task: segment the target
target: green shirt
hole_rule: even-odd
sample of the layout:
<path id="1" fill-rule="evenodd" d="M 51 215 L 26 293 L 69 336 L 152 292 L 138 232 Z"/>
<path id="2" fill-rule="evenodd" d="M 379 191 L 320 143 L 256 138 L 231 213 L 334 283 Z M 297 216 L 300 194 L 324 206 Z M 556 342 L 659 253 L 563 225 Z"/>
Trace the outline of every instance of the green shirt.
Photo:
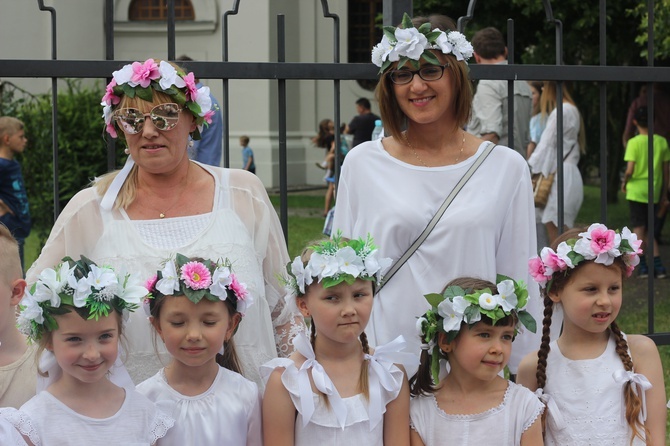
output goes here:
<path id="1" fill-rule="evenodd" d="M 626 200 L 647 203 L 648 201 L 648 135 L 637 135 L 629 140 L 627 144 L 624 159 L 626 162 L 631 161 L 635 163 L 632 175 L 626 185 Z M 670 161 L 670 151 L 667 140 L 663 137 L 656 134 L 654 138 L 654 203 L 659 203 L 663 177 L 663 163 Z"/>

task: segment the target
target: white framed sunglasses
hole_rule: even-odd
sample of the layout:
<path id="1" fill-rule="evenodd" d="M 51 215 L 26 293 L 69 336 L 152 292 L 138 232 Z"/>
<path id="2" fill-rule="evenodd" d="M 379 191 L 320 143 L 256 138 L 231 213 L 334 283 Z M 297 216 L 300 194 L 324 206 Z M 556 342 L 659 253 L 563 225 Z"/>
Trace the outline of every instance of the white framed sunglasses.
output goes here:
<path id="1" fill-rule="evenodd" d="M 114 112 L 114 119 L 121 130 L 127 134 L 136 134 L 142 131 L 147 116 L 149 116 L 154 126 L 161 131 L 170 131 L 178 124 L 180 113 L 182 110 L 177 103 L 165 103 L 154 106 L 148 114 L 143 114 L 140 110 L 133 108 L 125 108 L 119 109 Z"/>

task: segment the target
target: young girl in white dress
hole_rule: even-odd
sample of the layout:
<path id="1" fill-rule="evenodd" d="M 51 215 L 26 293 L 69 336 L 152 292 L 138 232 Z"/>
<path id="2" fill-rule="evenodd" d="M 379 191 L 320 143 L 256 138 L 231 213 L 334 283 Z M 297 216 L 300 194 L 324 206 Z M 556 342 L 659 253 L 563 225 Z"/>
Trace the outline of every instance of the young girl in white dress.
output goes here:
<path id="1" fill-rule="evenodd" d="M 615 321 L 622 304 L 622 279 L 631 274 L 639 259 L 641 241 L 626 227 L 619 233 L 597 222 L 585 230 L 575 229 L 565 233 L 529 262 L 530 272 L 543 290 L 545 305 L 541 345 L 539 351 L 528 355 L 521 363 L 518 378 L 520 383 L 535 391 L 547 403 L 546 445 L 664 445 L 666 420 L 665 393 L 662 368 L 658 351 L 653 341 L 642 335 L 624 335 Z M 562 332 L 558 340 L 551 342 L 548 335 L 555 306 L 562 306 L 564 317 Z"/>
<path id="2" fill-rule="evenodd" d="M 410 381 L 413 398 L 410 404 L 411 446 L 434 446 L 446 444 L 460 446 L 483 444 L 516 445 L 542 445 L 541 416 L 545 407 L 529 390 L 501 377 L 500 373 L 508 363 L 514 338 L 522 326 L 534 332 L 536 328 L 535 320 L 525 309 L 528 299 L 528 293 L 524 284 L 499 274 L 497 285 L 484 280 L 465 277 L 452 280 L 442 294 L 429 294 L 425 296 L 432 308 L 417 320 L 417 329 L 422 342 L 421 364 L 417 373 Z M 449 371 L 440 381 L 441 359 L 447 359 Z"/>
<path id="3" fill-rule="evenodd" d="M 150 294 L 144 303 L 152 325 L 172 357 L 170 364 L 136 388 L 175 419 L 175 426 L 161 441 L 161 445 L 209 445 L 252 446 L 262 445 L 261 429 L 262 425 L 260 396 L 257 385 L 242 376 L 232 337 L 245 311 L 252 303 L 252 298 L 246 288 L 231 271 L 231 262 L 189 258 L 177 253 L 174 259 L 168 259 L 161 270 L 147 284 Z"/>
<path id="4" fill-rule="evenodd" d="M 369 346 L 364 330 L 370 316 L 375 286 L 391 260 L 381 258 L 369 235 L 367 239 L 345 240 L 338 236 L 306 248 L 288 267 L 289 305 L 296 305 L 305 317 L 311 317 L 311 338 L 304 333 L 294 339 L 296 351 L 290 358 L 275 359 L 261 367 L 261 373 L 267 381 L 263 404 L 265 444 L 279 445 L 335 445 L 358 444 L 369 446 L 407 445 L 409 438 L 409 388 L 404 370 L 397 363 L 416 365 L 416 356 L 399 351 L 405 346 L 401 337 L 373 351 Z"/>
<path id="5" fill-rule="evenodd" d="M 78 262 L 66 257 L 55 269 L 48 268 L 42 271 L 37 282 L 23 297 L 18 322 L 20 329 L 34 342 L 39 343 L 38 352 L 41 356 L 38 372 L 43 375 L 48 374 L 49 386 L 27 402 L 19 409 L 0 409 L 0 415 L 10 422 L 35 445 L 80 445 L 85 444 L 152 445 L 168 431 L 175 421 L 158 409 L 155 404 L 129 387 L 119 387 L 108 378 L 118 356 L 120 339 L 128 312 L 136 309 L 147 290 L 127 274 L 118 275 L 110 268 L 96 265 L 83 256 Z"/>

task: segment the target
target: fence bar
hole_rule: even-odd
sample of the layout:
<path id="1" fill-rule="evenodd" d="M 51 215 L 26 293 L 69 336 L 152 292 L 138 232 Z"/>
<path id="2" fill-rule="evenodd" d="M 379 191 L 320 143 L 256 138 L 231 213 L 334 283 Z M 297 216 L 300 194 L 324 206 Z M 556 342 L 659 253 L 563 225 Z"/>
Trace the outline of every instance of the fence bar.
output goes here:
<path id="1" fill-rule="evenodd" d="M 176 59 L 175 48 L 175 42 L 176 38 L 175 29 L 175 21 L 176 21 L 174 4 L 175 0 L 168 0 L 167 5 L 167 49 L 168 59 L 173 61 Z"/>
<path id="2" fill-rule="evenodd" d="M 230 167 L 230 161 L 229 120 L 229 77 L 222 77 L 223 97 L 223 106 L 221 111 L 223 119 L 223 167 Z M 222 59 L 224 63 L 228 62 L 229 55 L 228 52 L 228 15 L 238 15 L 240 0 L 235 0 L 234 4 L 232 9 L 225 12 L 222 18 Z M 224 68 L 223 72 L 228 72 Z M 204 76 L 198 76 L 202 78 Z"/>
<path id="3" fill-rule="evenodd" d="M 341 144 L 340 119 L 341 107 L 340 80 L 334 78 L 333 82 L 334 106 L 335 148 L 334 173 L 336 180 L 336 185 L 339 180 L 341 159 L 342 155 L 340 150 Z M 333 19 L 333 62 L 339 65 L 340 59 L 340 26 L 339 15 L 329 12 L 328 0 L 321 0 L 322 9 L 324 17 Z"/>
<path id="4" fill-rule="evenodd" d="M 508 105 L 508 139 L 507 146 L 516 150 L 514 137 L 514 125 L 516 116 L 514 112 L 515 108 L 514 84 L 514 80 L 508 80 L 508 95 L 507 99 Z M 507 38 L 508 60 L 508 64 L 514 64 L 514 23 L 513 19 L 507 19 Z M 515 142 L 521 145 L 521 141 Z M 524 146 L 523 153 L 525 153 L 525 148 Z"/>
<path id="5" fill-rule="evenodd" d="M 104 11 L 104 22 L 105 44 L 105 60 L 114 61 L 114 0 L 105 0 Z M 116 139 L 112 138 L 105 138 L 107 149 L 107 170 L 110 172 L 116 169 Z M 107 85 L 111 81 L 111 78 L 105 77 Z"/>
<path id="6" fill-rule="evenodd" d="M 285 241 L 288 243 L 288 216 L 287 193 L 288 189 L 287 178 L 287 128 L 286 119 L 287 111 L 286 88 L 286 79 L 278 79 L 278 112 L 279 171 L 280 197 L 280 222 L 282 226 Z M 281 63 L 285 62 L 285 17 L 282 13 L 277 15 L 277 30 L 278 62 Z"/>
<path id="7" fill-rule="evenodd" d="M 646 251 L 644 254 L 647 261 L 647 265 L 650 270 L 647 278 L 648 288 L 648 296 L 647 300 L 648 308 L 648 333 L 654 333 L 654 286 L 655 272 L 653 254 L 655 226 L 654 199 L 654 165 L 653 167 L 654 153 L 653 143 L 654 135 L 654 100 L 653 83 L 649 82 L 647 86 L 648 133 L 648 191 L 647 224 Z M 648 25 L 647 29 L 648 37 L 647 47 L 648 55 L 648 67 L 654 67 L 654 0 L 648 0 L 647 4 L 648 8 Z M 662 191 L 662 193 L 667 193 L 667 191 Z"/>
<path id="8" fill-rule="evenodd" d="M 600 221 L 607 224 L 607 212 L 608 178 L 607 171 L 609 152 L 607 146 L 607 87 L 605 82 L 599 82 L 599 124 L 600 146 L 599 150 L 600 158 L 599 166 L 600 178 Z M 600 16 L 599 19 L 599 60 L 601 68 L 607 65 L 606 45 L 607 43 L 606 34 L 606 0 L 600 0 L 599 5 Z"/>

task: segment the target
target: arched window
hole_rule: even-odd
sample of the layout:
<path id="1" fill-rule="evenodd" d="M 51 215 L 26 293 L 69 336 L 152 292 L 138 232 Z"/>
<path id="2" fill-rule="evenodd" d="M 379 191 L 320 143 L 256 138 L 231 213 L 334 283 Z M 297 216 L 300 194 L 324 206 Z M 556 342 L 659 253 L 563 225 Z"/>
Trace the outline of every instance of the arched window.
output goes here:
<path id="1" fill-rule="evenodd" d="M 377 17 L 381 15 L 383 10 L 383 0 L 348 0 L 348 63 L 369 63 L 371 60 L 371 50 L 381 39 L 382 35 L 381 22 L 377 23 Z M 372 90 L 376 84 L 376 81 L 368 80 L 359 80 L 358 83 L 364 88 Z"/>
<path id="2" fill-rule="evenodd" d="M 130 21 L 167 21 L 167 0 L 133 0 L 130 5 L 128 17 Z M 195 20 L 195 15 L 193 6 L 190 0 L 175 0 L 175 19 L 178 21 L 191 21 Z"/>

